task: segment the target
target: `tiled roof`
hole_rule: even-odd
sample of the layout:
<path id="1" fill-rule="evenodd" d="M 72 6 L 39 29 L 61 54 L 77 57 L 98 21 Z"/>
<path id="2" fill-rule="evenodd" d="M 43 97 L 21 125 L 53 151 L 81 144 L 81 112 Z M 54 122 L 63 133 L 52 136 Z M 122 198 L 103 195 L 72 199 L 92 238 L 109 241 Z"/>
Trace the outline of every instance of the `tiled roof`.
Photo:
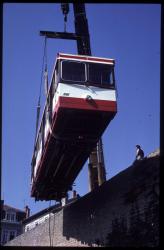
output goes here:
<path id="1" fill-rule="evenodd" d="M 3 208 L 4 210 L 8 210 L 11 209 L 16 211 L 14 212 L 21 212 L 25 213 L 25 211 L 12 207 L 8 205 L 5 205 L 4 203 Z"/>
<path id="2" fill-rule="evenodd" d="M 50 207 L 44 209 L 33 215 L 32 215 L 29 217 L 23 220 L 24 225 L 25 224 L 30 222 L 38 218 L 39 218 L 39 217 L 51 212 L 56 212 L 62 209 L 62 208 L 61 204 L 57 204 L 55 205 L 54 205 Z M 68 205 L 74 201 L 78 199 L 76 198 L 72 198 L 67 201 L 67 205 Z"/>
<path id="3" fill-rule="evenodd" d="M 46 208 L 45 209 L 40 211 L 37 213 L 33 215 L 32 215 L 24 220 L 23 221 L 24 224 L 28 223 L 32 221 L 37 218 L 39 218 L 39 217 L 44 215 L 45 214 L 49 213 L 50 211 L 55 210 L 61 209 L 61 205 L 59 204 L 57 204 L 50 207 Z"/>

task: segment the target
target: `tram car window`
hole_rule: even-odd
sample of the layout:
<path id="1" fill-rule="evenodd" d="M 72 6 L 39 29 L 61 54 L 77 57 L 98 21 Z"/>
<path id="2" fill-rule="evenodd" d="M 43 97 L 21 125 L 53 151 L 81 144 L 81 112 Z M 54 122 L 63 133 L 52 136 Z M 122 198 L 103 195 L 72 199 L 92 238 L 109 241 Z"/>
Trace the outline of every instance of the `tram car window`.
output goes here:
<path id="1" fill-rule="evenodd" d="M 96 84 L 101 85 L 105 84 L 112 85 L 114 84 L 114 78 L 113 76 L 114 72 L 113 67 L 112 67 L 109 65 L 105 65 L 97 63 L 90 63 L 88 66 L 89 70 L 88 81 Z"/>
<path id="2" fill-rule="evenodd" d="M 72 81 L 72 83 L 75 82 L 85 82 L 86 80 L 86 67 L 85 63 L 80 62 L 66 61 L 62 61 L 62 80 L 67 81 Z"/>

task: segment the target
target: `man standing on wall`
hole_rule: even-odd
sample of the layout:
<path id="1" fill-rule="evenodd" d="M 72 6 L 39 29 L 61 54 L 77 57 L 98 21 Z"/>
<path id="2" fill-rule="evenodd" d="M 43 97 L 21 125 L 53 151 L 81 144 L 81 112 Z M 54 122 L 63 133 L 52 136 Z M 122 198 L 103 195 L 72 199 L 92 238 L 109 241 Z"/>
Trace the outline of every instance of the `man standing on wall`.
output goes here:
<path id="1" fill-rule="evenodd" d="M 136 160 L 143 160 L 144 156 L 144 152 L 141 148 L 140 145 L 136 145 L 137 150 L 136 151 Z"/>

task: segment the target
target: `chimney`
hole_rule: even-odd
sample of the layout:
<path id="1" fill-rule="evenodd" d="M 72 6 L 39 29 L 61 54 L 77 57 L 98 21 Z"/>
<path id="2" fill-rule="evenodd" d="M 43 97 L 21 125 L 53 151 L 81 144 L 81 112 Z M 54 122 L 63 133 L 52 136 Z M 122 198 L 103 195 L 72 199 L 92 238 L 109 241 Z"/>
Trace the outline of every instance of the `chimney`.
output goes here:
<path id="1" fill-rule="evenodd" d="M 30 208 L 26 205 L 25 207 L 26 219 L 30 216 Z"/>
<path id="2" fill-rule="evenodd" d="M 61 203 L 63 207 L 64 206 L 67 204 L 68 199 L 69 198 L 65 197 L 61 199 Z"/>
<path id="3" fill-rule="evenodd" d="M 1 200 L 1 207 L 5 206 L 4 205 L 4 200 Z"/>
<path id="4" fill-rule="evenodd" d="M 76 190 L 74 190 L 73 189 L 72 198 L 76 198 L 77 196 Z"/>
<path id="5" fill-rule="evenodd" d="M 2 218 L 3 209 L 4 205 L 4 200 L 1 200 L 0 207 L 0 218 Z"/>

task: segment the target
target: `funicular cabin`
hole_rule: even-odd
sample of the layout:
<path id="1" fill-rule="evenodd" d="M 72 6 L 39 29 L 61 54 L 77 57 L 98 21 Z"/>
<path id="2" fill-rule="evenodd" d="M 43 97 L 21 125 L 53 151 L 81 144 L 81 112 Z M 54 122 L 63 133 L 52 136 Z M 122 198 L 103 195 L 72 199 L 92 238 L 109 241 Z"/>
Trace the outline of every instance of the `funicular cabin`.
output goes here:
<path id="1" fill-rule="evenodd" d="M 32 159 L 31 196 L 38 200 L 59 200 L 66 195 L 67 191 L 70 190 L 75 179 L 85 163 L 91 152 L 102 135 L 104 131 L 117 112 L 116 93 L 114 71 L 114 60 L 110 59 L 87 56 L 63 54 L 59 53 L 57 56 L 51 79 L 48 95 L 36 140 L 35 147 Z"/>

